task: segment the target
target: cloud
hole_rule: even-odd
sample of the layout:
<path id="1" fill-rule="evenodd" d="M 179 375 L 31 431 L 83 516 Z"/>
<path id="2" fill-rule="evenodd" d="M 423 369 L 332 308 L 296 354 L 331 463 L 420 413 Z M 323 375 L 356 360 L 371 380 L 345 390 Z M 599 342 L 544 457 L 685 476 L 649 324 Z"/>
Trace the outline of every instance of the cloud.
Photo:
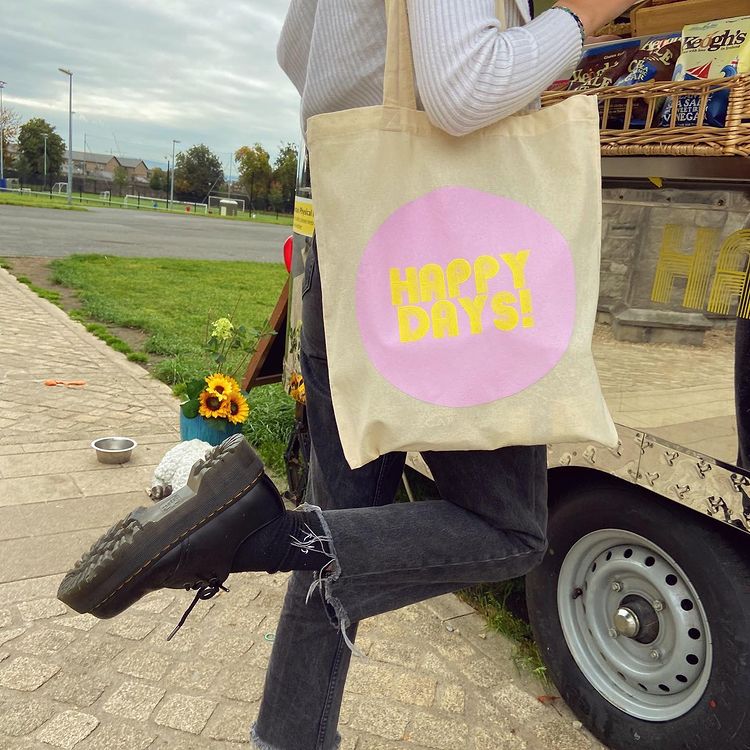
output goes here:
<path id="1" fill-rule="evenodd" d="M 186 0 L 36 0 L 2 0 L 2 25 L 0 29 L 0 79 L 7 81 L 3 100 L 24 119 L 40 115 L 52 123 L 63 137 L 67 137 L 68 78 L 56 70 L 65 66 L 73 71 L 74 148 L 92 150 L 161 161 L 170 150 L 173 137 L 184 147 L 203 142 L 224 159 L 240 146 L 260 142 L 273 154 L 281 142 L 299 141 L 298 95 L 275 62 L 275 47 L 289 1 L 219 0 L 212 4 Z"/>

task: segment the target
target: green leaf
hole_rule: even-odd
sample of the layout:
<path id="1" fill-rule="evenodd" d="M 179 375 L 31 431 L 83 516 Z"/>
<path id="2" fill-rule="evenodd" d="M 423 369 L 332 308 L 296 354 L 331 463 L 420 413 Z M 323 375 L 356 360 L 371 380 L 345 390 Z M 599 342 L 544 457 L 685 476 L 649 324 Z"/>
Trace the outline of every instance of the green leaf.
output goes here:
<path id="1" fill-rule="evenodd" d="M 197 400 L 201 392 L 205 387 L 205 379 L 194 379 L 187 383 L 185 391 L 187 395 L 190 400 Z"/>
<path id="2" fill-rule="evenodd" d="M 181 410 L 185 417 L 191 419 L 197 417 L 199 413 L 199 401 L 196 399 L 192 399 L 181 404 Z"/>

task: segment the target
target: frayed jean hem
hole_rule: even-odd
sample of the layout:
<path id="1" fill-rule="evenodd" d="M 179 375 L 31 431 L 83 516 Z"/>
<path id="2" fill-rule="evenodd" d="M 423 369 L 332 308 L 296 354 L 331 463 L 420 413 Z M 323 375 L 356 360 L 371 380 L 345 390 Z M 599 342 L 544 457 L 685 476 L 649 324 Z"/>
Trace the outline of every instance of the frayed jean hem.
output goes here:
<path id="1" fill-rule="evenodd" d="M 256 723 L 253 723 L 250 733 L 250 742 L 252 747 L 256 750 L 286 750 L 285 748 L 281 748 L 266 742 L 258 736 L 256 725 Z M 330 750 L 339 750 L 341 743 L 341 736 L 337 733 L 335 737 L 334 742 Z M 329 750 L 328 748 L 323 750 Z"/>
<path id="2" fill-rule="evenodd" d="M 344 641 L 352 653 L 360 657 L 365 656 L 354 644 L 348 636 L 347 631 L 352 623 L 341 600 L 332 594 L 331 587 L 341 576 L 341 567 L 329 526 L 320 507 L 309 503 L 303 503 L 298 507 L 298 511 L 315 512 L 323 530 L 324 536 L 318 539 L 326 548 L 330 559 L 328 563 L 316 574 L 308 596 L 316 589 L 321 590 L 326 610 L 326 614 L 333 627 L 339 630 Z"/>

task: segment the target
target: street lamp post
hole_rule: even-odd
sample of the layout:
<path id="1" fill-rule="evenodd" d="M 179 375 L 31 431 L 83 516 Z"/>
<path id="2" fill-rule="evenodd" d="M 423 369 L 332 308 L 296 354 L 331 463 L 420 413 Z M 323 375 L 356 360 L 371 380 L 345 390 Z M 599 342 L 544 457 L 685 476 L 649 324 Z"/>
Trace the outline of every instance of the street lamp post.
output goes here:
<path id="1" fill-rule="evenodd" d="M 58 68 L 58 70 L 69 77 L 69 125 L 68 144 L 67 195 L 67 201 L 68 205 L 72 205 L 72 170 L 73 166 L 72 143 L 72 78 L 73 74 L 70 70 L 62 68 Z"/>
<path id="2" fill-rule="evenodd" d="M 4 157 L 3 153 L 4 147 L 4 116 L 2 100 L 3 89 L 7 83 L 3 81 L 0 81 L 0 183 L 2 183 L 0 187 L 5 188 L 4 179 Z"/>
<path id="3" fill-rule="evenodd" d="M 47 140 L 49 136 L 48 134 L 43 134 L 44 144 L 44 189 L 46 192 L 47 184 Z"/>
<path id="4" fill-rule="evenodd" d="M 174 177 L 176 169 L 175 168 L 175 144 L 181 143 L 181 141 L 173 139 L 172 142 L 172 172 L 171 176 L 170 189 L 169 210 L 171 210 L 174 197 Z"/>

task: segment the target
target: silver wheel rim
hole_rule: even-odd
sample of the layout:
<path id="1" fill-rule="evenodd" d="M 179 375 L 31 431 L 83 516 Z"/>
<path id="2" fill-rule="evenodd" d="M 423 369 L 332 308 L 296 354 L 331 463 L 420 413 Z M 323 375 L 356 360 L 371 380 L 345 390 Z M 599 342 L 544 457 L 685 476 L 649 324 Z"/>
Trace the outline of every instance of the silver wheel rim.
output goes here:
<path id="1" fill-rule="evenodd" d="M 562 629 L 571 655 L 592 686 L 612 705 L 631 716 L 648 721 L 668 721 L 682 716 L 696 705 L 705 691 L 711 671 L 712 657 L 711 635 L 702 603 L 685 573 L 665 552 L 650 540 L 624 530 L 606 529 L 588 534 L 573 545 L 563 561 L 558 581 L 557 603 Z"/>

